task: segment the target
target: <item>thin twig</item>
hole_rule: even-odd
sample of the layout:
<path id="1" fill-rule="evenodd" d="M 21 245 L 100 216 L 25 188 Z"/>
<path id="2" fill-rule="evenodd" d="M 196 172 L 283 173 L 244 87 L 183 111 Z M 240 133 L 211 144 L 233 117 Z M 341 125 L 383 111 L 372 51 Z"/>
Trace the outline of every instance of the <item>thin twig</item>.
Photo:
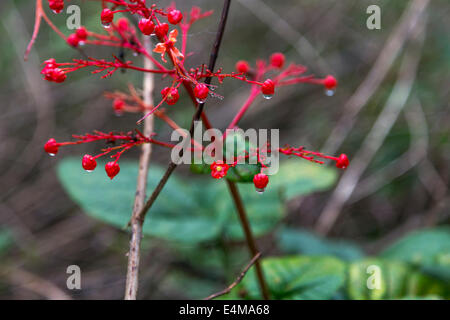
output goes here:
<path id="1" fill-rule="evenodd" d="M 150 143 L 142 145 L 141 153 L 139 163 L 137 183 L 134 206 L 131 221 L 131 232 L 130 247 L 128 255 L 128 263 L 125 295 L 124 300 L 136 300 L 138 287 L 138 279 L 140 256 L 140 246 L 142 235 L 143 221 L 138 215 L 144 205 L 146 194 L 147 178 L 152 148 Z M 144 103 L 147 105 L 153 105 L 154 77 L 152 73 L 144 73 L 143 92 Z M 154 121 L 153 115 L 149 115 L 144 121 L 144 136 L 150 136 L 153 131 Z M 153 62 L 149 59 L 145 57 L 144 67 L 149 69 L 153 68 Z M 145 37 L 143 41 L 145 47 L 148 51 L 151 45 L 149 37 Z"/>
<path id="2" fill-rule="evenodd" d="M 245 210 L 243 203 L 236 186 L 232 181 L 227 180 L 227 184 L 233 198 L 236 208 L 238 212 L 240 221 L 245 234 L 247 244 L 250 251 L 251 255 L 255 256 L 260 254 L 256 245 Z M 256 261 L 255 264 L 257 280 L 263 297 L 265 300 L 269 300 L 270 296 L 262 269 L 259 261 Z"/>
<path id="3" fill-rule="evenodd" d="M 211 300 L 220 296 L 230 293 L 232 289 L 238 285 L 242 280 L 248 271 L 252 266 L 252 265 L 256 263 L 261 256 L 261 255 L 262 254 L 258 253 L 256 254 L 242 271 L 233 283 L 223 290 L 213 294 L 203 299 L 204 300 Z"/>
<path id="4" fill-rule="evenodd" d="M 342 209 L 352 195 L 368 165 L 377 153 L 393 126 L 402 110 L 406 105 L 416 78 L 418 66 L 420 61 L 425 34 L 425 17 L 422 16 L 414 27 L 414 34 L 416 38 L 417 45 L 413 49 L 406 52 L 399 70 L 397 80 L 386 103 L 358 151 L 353 159 L 351 164 L 342 176 L 338 184 L 333 192 L 329 201 L 319 216 L 317 223 L 317 231 L 323 234 L 328 233 L 336 221 Z"/>

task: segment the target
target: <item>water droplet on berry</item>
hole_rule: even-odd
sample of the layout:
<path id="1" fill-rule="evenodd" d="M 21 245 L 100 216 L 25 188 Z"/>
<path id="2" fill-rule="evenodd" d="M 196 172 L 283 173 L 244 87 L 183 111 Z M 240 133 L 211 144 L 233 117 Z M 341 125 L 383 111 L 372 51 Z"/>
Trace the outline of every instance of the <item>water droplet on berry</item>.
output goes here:
<path id="1" fill-rule="evenodd" d="M 89 173 L 95 171 L 93 170 L 84 170 Z"/>
<path id="2" fill-rule="evenodd" d="M 51 11 L 55 14 L 58 14 L 62 12 L 62 10 L 53 10 Z"/>
<path id="3" fill-rule="evenodd" d="M 265 190 L 265 188 L 255 188 L 257 193 L 260 194 L 262 194 Z"/>
<path id="4" fill-rule="evenodd" d="M 48 155 L 52 157 L 56 156 L 56 154 L 54 153 L 48 153 Z"/>
<path id="5" fill-rule="evenodd" d="M 102 22 L 102 26 L 106 29 L 110 28 L 111 27 L 111 23 Z"/>
<path id="6" fill-rule="evenodd" d="M 333 96 L 335 94 L 335 90 L 333 89 L 326 89 L 325 92 L 326 95 L 329 96 Z"/>
<path id="7" fill-rule="evenodd" d="M 79 41 L 79 46 L 84 46 L 85 45 L 85 41 Z"/>
<path id="8" fill-rule="evenodd" d="M 273 94 L 263 94 L 264 99 L 267 99 L 268 100 L 272 98 L 273 96 Z"/>
<path id="9" fill-rule="evenodd" d="M 207 98 L 204 99 L 196 98 L 197 103 L 201 104 L 205 103 L 206 99 Z"/>

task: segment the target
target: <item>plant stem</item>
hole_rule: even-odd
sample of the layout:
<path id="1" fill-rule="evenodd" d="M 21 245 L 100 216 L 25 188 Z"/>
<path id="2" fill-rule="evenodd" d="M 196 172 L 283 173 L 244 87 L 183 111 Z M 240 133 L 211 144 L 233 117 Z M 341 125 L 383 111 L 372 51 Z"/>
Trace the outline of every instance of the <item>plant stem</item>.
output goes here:
<path id="1" fill-rule="evenodd" d="M 128 264 L 126 281 L 125 300 L 136 300 L 138 287 L 138 282 L 140 255 L 140 246 L 142 237 L 143 219 L 139 219 L 138 215 L 144 205 L 146 194 L 147 176 L 152 148 L 150 143 L 146 143 L 142 145 L 139 165 L 136 192 L 135 199 L 131 221 L 131 232 L 130 247 L 128 255 Z M 145 105 L 153 105 L 153 101 L 154 77 L 152 73 L 145 73 L 143 83 L 143 97 Z M 154 121 L 154 116 L 152 114 L 144 120 L 144 130 L 143 135 L 150 136 L 153 131 Z M 144 60 L 145 68 L 150 69 L 154 66 L 150 59 L 146 58 Z M 144 47 L 149 48 L 151 43 L 149 37 L 144 37 Z"/>
<path id="2" fill-rule="evenodd" d="M 166 171 L 157 186 L 154 190 L 152 194 L 138 214 L 137 213 L 136 219 L 139 219 L 143 223 L 146 214 L 153 204 L 158 197 L 171 175 L 178 165 L 171 161 Z M 215 65 L 223 36 L 228 15 L 231 0 L 225 0 L 222 12 L 217 35 L 215 41 L 210 57 L 209 66 L 208 65 L 209 70 L 214 70 Z M 192 137 L 194 130 L 195 122 L 199 120 L 203 112 L 204 107 L 205 103 L 200 103 L 197 108 L 195 113 L 194 113 L 189 132 L 190 132 L 190 137 Z M 206 84 L 210 84 L 212 78 L 206 78 L 205 81 Z M 183 148 L 180 152 L 180 156 L 184 155 L 183 154 Z"/>
<path id="3" fill-rule="evenodd" d="M 253 236 L 248 218 L 241 198 L 235 183 L 227 180 L 227 184 L 235 204 L 236 208 L 238 212 L 240 221 L 244 232 L 248 248 L 252 256 L 256 256 L 261 254 L 257 248 L 256 243 Z M 255 260 L 255 265 L 257 278 L 263 298 L 267 300 L 271 299 L 269 293 L 265 279 L 259 260 Z"/>

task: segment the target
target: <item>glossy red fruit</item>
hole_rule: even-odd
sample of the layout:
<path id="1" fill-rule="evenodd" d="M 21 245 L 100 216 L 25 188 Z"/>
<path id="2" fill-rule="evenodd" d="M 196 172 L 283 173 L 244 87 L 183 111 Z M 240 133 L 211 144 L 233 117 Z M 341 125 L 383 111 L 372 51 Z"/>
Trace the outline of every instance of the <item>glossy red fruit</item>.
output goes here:
<path id="1" fill-rule="evenodd" d="M 247 61 L 241 60 L 237 62 L 235 67 L 237 72 L 242 73 L 247 73 L 250 69 L 250 67 Z"/>
<path id="2" fill-rule="evenodd" d="M 104 26 L 109 26 L 113 20 L 114 18 L 114 13 L 110 9 L 106 8 L 102 10 L 101 15 L 101 21 Z"/>
<path id="3" fill-rule="evenodd" d="M 261 87 L 261 89 L 262 93 L 266 96 L 272 96 L 274 93 L 275 90 L 275 86 L 274 82 L 270 79 L 268 79 L 264 81 Z"/>
<path id="4" fill-rule="evenodd" d="M 113 106 L 114 112 L 118 115 L 122 114 L 124 111 L 125 103 L 122 99 L 118 98 L 115 98 L 113 102 Z"/>
<path id="5" fill-rule="evenodd" d="M 336 87 L 338 83 L 336 79 L 333 76 L 329 75 L 323 80 L 323 83 L 326 88 L 330 90 L 332 90 Z"/>
<path id="6" fill-rule="evenodd" d="M 62 0 L 50 0 L 48 1 L 50 9 L 55 13 L 57 14 L 61 13 L 64 8 L 64 1 Z"/>
<path id="7" fill-rule="evenodd" d="M 209 91 L 208 87 L 204 84 L 200 83 L 201 84 L 197 84 L 194 90 L 194 94 L 197 99 L 201 101 L 205 100 L 208 97 Z"/>
<path id="8" fill-rule="evenodd" d="M 120 168 L 119 164 L 113 161 L 109 162 L 105 165 L 105 170 L 108 176 L 111 180 L 119 173 L 120 169 Z"/>
<path id="9" fill-rule="evenodd" d="M 253 181 L 255 188 L 259 191 L 264 191 L 264 190 L 268 184 L 269 180 L 268 176 L 262 173 L 261 173 L 254 175 Z"/>
<path id="10" fill-rule="evenodd" d="M 129 20 L 126 18 L 123 17 L 117 20 L 117 25 L 120 30 L 125 31 L 129 29 Z"/>
<path id="11" fill-rule="evenodd" d="M 342 169 L 348 168 L 349 162 L 347 155 L 343 154 L 341 154 L 336 162 L 336 167 Z"/>
<path id="12" fill-rule="evenodd" d="M 142 18 L 139 22 L 138 25 L 139 28 L 144 35 L 151 35 L 153 32 L 155 28 L 155 26 L 151 19 Z"/>
<path id="13" fill-rule="evenodd" d="M 77 35 L 78 34 L 74 33 L 67 37 L 67 43 L 73 47 L 77 47 L 79 44 L 80 40 Z"/>
<path id="14" fill-rule="evenodd" d="M 179 94 L 177 89 L 175 88 L 165 87 L 165 88 L 161 90 L 161 95 L 166 98 L 165 102 L 169 105 L 174 105 L 179 99 Z M 166 96 L 167 94 L 167 98 Z"/>
<path id="15" fill-rule="evenodd" d="M 48 154 L 53 156 L 57 154 L 59 149 L 59 145 L 54 138 L 52 138 L 48 140 L 44 146 L 44 149 Z"/>
<path id="16" fill-rule="evenodd" d="M 171 10 L 168 14 L 168 19 L 169 23 L 176 25 L 177 24 L 182 20 L 183 16 L 181 12 L 182 11 L 176 10 Z"/>
<path id="17" fill-rule="evenodd" d="M 86 28 L 82 26 L 83 27 L 81 27 L 76 30 L 76 36 L 77 36 L 79 40 L 84 41 L 87 39 L 88 35 L 87 29 Z"/>
<path id="18" fill-rule="evenodd" d="M 270 59 L 270 63 L 273 67 L 277 68 L 281 68 L 283 67 L 285 62 L 285 58 L 284 54 L 280 53 L 275 53 L 271 55 Z"/>
<path id="19" fill-rule="evenodd" d="M 166 36 L 169 30 L 169 25 L 166 23 L 162 23 L 160 24 L 155 26 L 155 27 L 154 31 L 157 36 L 160 40 L 163 40 L 164 38 L 164 36 Z"/>
<path id="20" fill-rule="evenodd" d="M 82 167 L 87 171 L 92 171 L 96 168 L 97 164 L 97 163 L 94 157 L 90 155 L 87 154 L 83 156 L 82 161 Z"/>

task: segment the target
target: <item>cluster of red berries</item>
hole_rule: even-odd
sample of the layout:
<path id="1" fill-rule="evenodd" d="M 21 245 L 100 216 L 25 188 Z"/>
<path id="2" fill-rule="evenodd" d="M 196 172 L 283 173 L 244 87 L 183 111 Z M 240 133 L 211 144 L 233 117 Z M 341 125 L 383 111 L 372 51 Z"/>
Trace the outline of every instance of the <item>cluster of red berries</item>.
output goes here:
<path id="1" fill-rule="evenodd" d="M 81 27 L 77 29 L 76 32 L 68 36 L 66 40 L 69 45 L 75 47 L 79 46 L 84 44 L 88 37 L 88 32 L 86 28 L 85 27 Z"/>
<path id="2" fill-rule="evenodd" d="M 59 83 L 61 83 L 65 81 L 67 77 L 65 73 L 62 69 L 58 68 L 56 64 L 56 60 L 52 58 L 52 59 L 47 60 L 44 62 L 45 66 L 41 72 L 44 76 L 44 79 L 48 81 Z"/>
<path id="3" fill-rule="evenodd" d="M 226 176 L 230 166 L 222 161 L 223 160 L 219 160 L 214 162 L 210 165 L 211 172 L 211 176 L 216 179 L 220 179 Z M 263 192 L 267 186 L 269 182 L 269 179 L 267 175 L 263 173 L 259 173 L 255 175 L 254 174 L 253 181 L 254 185 L 257 191 L 259 192 Z"/>
<path id="4" fill-rule="evenodd" d="M 167 34 L 168 30 L 168 25 L 164 23 L 159 23 L 155 26 L 151 18 L 142 18 L 139 22 L 139 28 L 144 35 L 150 35 L 154 32 L 160 38 Z M 116 12 L 108 8 L 104 8 L 101 13 L 101 21 L 104 27 L 109 27 L 114 20 L 114 16 Z M 183 14 L 178 10 L 174 9 L 170 9 L 167 13 L 167 18 L 169 23 L 176 25 L 181 22 L 183 18 Z"/>
<path id="5" fill-rule="evenodd" d="M 50 8 L 54 13 L 59 14 L 64 8 L 64 0 L 48 0 L 48 3 Z"/>

